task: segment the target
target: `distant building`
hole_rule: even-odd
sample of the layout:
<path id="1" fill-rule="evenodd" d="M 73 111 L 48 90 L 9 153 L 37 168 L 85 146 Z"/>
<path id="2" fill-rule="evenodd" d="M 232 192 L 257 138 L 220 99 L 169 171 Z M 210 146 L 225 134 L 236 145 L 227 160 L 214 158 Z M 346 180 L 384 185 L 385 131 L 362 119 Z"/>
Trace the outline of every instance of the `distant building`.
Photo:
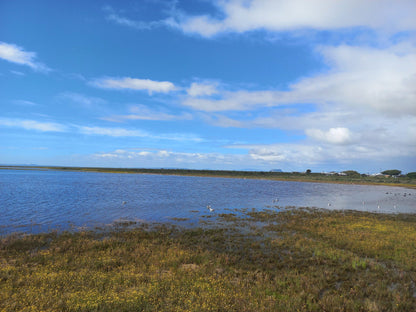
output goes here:
<path id="1" fill-rule="evenodd" d="M 384 176 L 384 174 L 380 173 L 374 173 L 376 174 L 372 174 L 370 175 L 374 177 L 377 176 Z"/>
<path id="2" fill-rule="evenodd" d="M 333 171 L 329 172 L 323 172 L 321 173 L 328 176 L 333 175 L 337 175 L 337 172 Z"/>

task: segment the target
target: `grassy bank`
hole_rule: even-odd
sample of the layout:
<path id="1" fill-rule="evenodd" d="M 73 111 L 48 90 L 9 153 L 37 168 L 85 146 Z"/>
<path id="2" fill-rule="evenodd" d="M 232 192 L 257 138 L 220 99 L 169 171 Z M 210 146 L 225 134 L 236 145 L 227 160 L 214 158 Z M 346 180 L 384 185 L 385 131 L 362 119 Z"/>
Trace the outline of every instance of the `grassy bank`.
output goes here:
<path id="1" fill-rule="evenodd" d="M 135 168 L 112 168 L 90 167 L 26 167 L 0 166 L 0 168 L 10 169 L 33 170 L 51 170 L 70 171 L 93 172 L 119 173 L 140 174 L 157 174 L 187 176 L 212 177 L 234 178 L 257 179 L 263 179 L 283 181 L 292 181 L 311 182 L 330 183 L 363 184 L 383 185 L 407 187 L 412 188 L 416 188 L 416 178 L 412 178 L 407 176 L 393 177 L 379 176 L 345 175 L 328 175 L 320 173 L 282 172 L 250 171 L 214 170 L 169 169 L 157 169 Z"/>
<path id="2" fill-rule="evenodd" d="M 216 219 L 206 217 L 200 227 L 188 229 L 164 225 L 157 226 L 139 225 L 133 229 L 117 229 L 102 231 L 70 233 L 53 233 L 34 235 L 13 235 L 2 238 L 0 246 L 0 311 L 416 311 L 416 215 L 386 215 L 356 212 L 343 212 L 306 209 L 296 209 L 278 213 L 272 210 L 263 212 L 245 211 L 219 215 Z"/>

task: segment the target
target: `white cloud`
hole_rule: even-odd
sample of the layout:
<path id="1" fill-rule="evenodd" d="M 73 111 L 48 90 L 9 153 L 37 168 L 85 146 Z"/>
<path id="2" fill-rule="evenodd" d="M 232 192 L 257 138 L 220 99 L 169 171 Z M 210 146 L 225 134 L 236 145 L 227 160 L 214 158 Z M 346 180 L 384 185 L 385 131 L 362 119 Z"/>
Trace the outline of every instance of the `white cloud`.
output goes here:
<path id="1" fill-rule="evenodd" d="M 13 70 L 10 71 L 10 72 L 18 76 L 25 76 L 26 74 L 22 72 Z"/>
<path id="2" fill-rule="evenodd" d="M 155 134 L 140 130 L 136 129 L 115 128 L 101 127 L 93 126 L 95 127 L 83 126 L 75 126 L 79 131 L 80 133 L 88 135 L 97 135 L 115 137 L 137 137 L 150 139 L 155 140 L 164 140 L 184 142 L 186 141 L 193 142 L 201 142 L 204 140 L 194 134 L 179 133 Z"/>
<path id="3" fill-rule="evenodd" d="M 65 125 L 54 122 L 43 122 L 34 120 L 11 118 L 0 118 L 0 127 L 4 127 L 19 128 L 27 130 L 33 130 L 41 132 L 65 132 L 69 133 L 71 132 L 75 133 L 77 132 L 86 135 L 94 135 L 116 137 L 135 137 L 154 140 L 162 140 L 182 142 L 191 142 L 195 143 L 204 141 L 205 140 L 196 135 L 191 133 L 168 133 L 156 134 L 138 129 L 129 129 L 117 127 L 108 127 L 88 126 L 69 124 L 71 125 Z"/>
<path id="4" fill-rule="evenodd" d="M 321 146 L 317 145 L 299 144 L 271 144 L 269 145 L 249 145 L 245 147 L 249 149 L 249 154 L 251 158 L 271 164 L 288 163 L 309 165 L 318 163 L 322 161 L 332 161 L 335 159 L 340 160 L 341 153 L 334 153 L 334 149 L 325 149 Z"/>
<path id="5" fill-rule="evenodd" d="M 280 167 L 289 166 L 291 161 L 298 164 L 351 163 L 355 162 L 363 164 L 377 160 L 381 163 L 400 157 L 415 157 L 416 153 L 416 117 L 411 115 L 391 116 L 384 114 L 375 114 L 364 109 L 360 109 L 345 111 L 324 106 L 323 111 L 313 112 L 306 112 L 296 115 L 287 114 L 278 110 L 269 117 L 259 118 L 252 120 L 237 120 L 224 116 L 219 116 L 214 122 L 218 126 L 239 127 L 275 128 L 286 132 L 288 136 L 297 135 L 299 140 L 291 144 L 285 144 L 279 143 L 258 145 L 251 144 L 227 146 L 231 148 L 241 148 L 249 150 L 251 157 L 265 163 L 283 163 Z M 303 133 L 304 137 L 298 137 Z"/>
<path id="6" fill-rule="evenodd" d="M 0 42 L 0 58 L 5 60 L 16 64 L 29 66 L 31 68 L 36 71 L 45 72 L 51 70 L 46 66 L 40 62 L 36 61 L 36 53 L 32 52 L 24 51 L 24 49 L 16 45 L 3 42 Z"/>
<path id="7" fill-rule="evenodd" d="M 281 125 L 281 129 L 302 130 L 306 127 L 311 126 L 315 128 L 305 129 L 306 136 L 304 140 L 293 143 L 255 144 L 238 144 L 227 146 L 231 148 L 247 149 L 250 157 L 264 163 L 288 165 L 292 164 L 305 165 L 312 165 L 333 163 L 356 164 L 364 168 L 366 163 L 385 163 L 398 158 L 414 158 L 416 154 L 416 118 L 412 116 L 403 116 L 399 118 L 390 119 L 383 116 L 361 115 L 359 111 L 350 114 L 350 118 L 357 118 L 351 123 L 346 115 L 334 113 L 332 118 L 330 112 L 322 120 L 313 113 L 307 113 L 300 117 L 283 117 L 287 120 L 286 124 Z M 351 129 L 342 127 L 327 128 L 326 123 L 333 124 L 348 124 Z M 275 122 L 279 124 L 278 117 Z"/>
<path id="8" fill-rule="evenodd" d="M 108 20 L 116 23 L 117 24 L 124 26 L 126 26 L 138 29 L 149 29 L 149 27 L 146 23 L 142 23 L 125 18 L 118 15 L 114 13 L 112 13 L 107 16 L 107 18 Z"/>
<path id="9" fill-rule="evenodd" d="M 243 111 L 250 110 L 261 107 L 275 106 L 284 102 L 284 93 L 277 91 L 247 91 L 241 90 L 236 92 L 226 91 L 221 93 L 218 99 L 200 98 L 189 97 L 183 100 L 182 104 L 196 110 L 209 112 L 228 111 Z"/>
<path id="10" fill-rule="evenodd" d="M 318 129 L 306 129 L 306 134 L 316 140 L 334 144 L 346 144 L 351 143 L 352 139 L 351 131 L 347 128 L 339 127 L 337 128 L 331 128 L 327 131 L 325 131 Z"/>
<path id="11" fill-rule="evenodd" d="M 193 97 L 206 96 L 210 96 L 218 93 L 217 86 L 219 85 L 216 83 L 192 83 L 190 87 L 186 90 L 189 96 Z"/>
<path id="12" fill-rule="evenodd" d="M 310 77 L 303 78 L 290 85 L 288 91 L 271 90 L 261 91 L 246 91 L 242 90 L 234 92 L 224 91 L 214 98 L 199 98 L 189 97 L 183 100 L 182 104 L 196 110 L 209 112 L 232 111 L 241 111 L 250 110 L 262 107 L 275 107 L 281 105 L 304 103 L 314 103 L 318 105 L 326 105 L 365 109 L 379 113 L 395 115 L 416 115 L 416 49 L 412 47 L 399 45 L 383 49 L 342 45 L 335 47 L 322 46 L 317 49 L 330 68 L 326 72 Z"/>
<path id="13" fill-rule="evenodd" d="M 13 103 L 17 105 L 24 106 L 37 106 L 38 104 L 34 102 L 26 100 L 14 100 Z"/>
<path id="14" fill-rule="evenodd" d="M 111 13 L 107 16 L 107 20 L 119 25 L 129 27 L 138 30 L 149 30 L 154 28 L 165 24 L 165 22 L 163 21 L 155 21 L 147 22 L 137 21 L 130 19 L 126 18 L 115 13 Z"/>
<path id="15" fill-rule="evenodd" d="M 347 169 L 378 170 L 378 164 L 393 163 L 399 157 L 410 159 L 416 155 L 416 134 L 413 135 L 413 144 L 406 144 L 391 141 L 390 133 L 386 132 L 373 141 L 367 135 L 363 135 L 360 142 L 348 145 L 334 144 L 328 140 L 317 141 L 306 140 L 302 142 L 294 143 L 259 144 L 238 144 L 226 146 L 226 148 L 243 150 L 239 153 L 218 153 L 214 152 L 205 153 L 180 152 L 165 150 L 133 149 L 120 149 L 109 152 L 96 153 L 92 157 L 98 161 L 102 160 L 104 164 L 111 164 L 115 166 L 127 166 L 193 168 L 233 169 L 254 168 L 269 170 L 274 167 L 286 169 L 305 170 L 305 167 L 314 167 L 321 168 L 325 167 L 329 169 L 343 167 Z M 414 123 L 411 131 L 416 130 L 416 123 Z M 326 131 L 327 135 L 332 131 Z"/>
<path id="16" fill-rule="evenodd" d="M 180 14 L 169 21 L 169 25 L 179 29 L 186 33 L 193 33 L 206 37 L 210 37 L 223 32 L 235 32 L 239 33 L 261 29 L 272 31 L 288 31 L 302 29 L 309 29 L 326 30 L 359 27 L 363 27 L 390 32 L 394 32 L 410 30 L 416 30 L 416 24 L 414 16 L 416 9 L 416 2 L 412 0 L 380 0 L 376 1 L 342 0 L 335 1 L 329 0 L 293 0 L 289 1 L 281 0 L 227 0 L 215 2 L 217 7 L 223 18 L 219 19 L 208 15 L 194 16 L 188 16 L 184 14 Z"/>
<path id="17" fill-rule="evenodd" d="M 176 115 L 170 114 L 162 110 L 149 109 L 146 105 L 135 105 L 129 108 L 130 114 L 124 115 L 116 115 L 100 118 L 104 120 L 115 122 L 121 122 L 131 120 L 151 120 L 156 121 L 156 120 L 160 121 L 181 120 L 189 120 L 193 119 L 192 115 L 188 113 L 184 113 L 180 115 Z"/>
<path id="18" fill-rule="evenodd" d="M 222 31 L 227 30 L 227 26 L 223 23 L 213 20 L 207 16 L 198 16 L 194 17 L 189 17 L 181 18 L 179 22 L 173 18 L 168 19 L 166 22 L 167 25 L 181 30 L 186 33 L 191 33 L 191 34 L 195 33 L 201 35 L 205 37 L 211 37 Z"/>
<path id="19" fill-rule="evenodd" d="M 106 102 L 105 100 L 97 97 L 87 96 L 82 94 L 71 92 L 65 92 L 58 95 L 58 99 L 68 100 L 72 102 L 77 103 L 87 108 L 95 108 L 98 106 L 105 104 Z"/>
<path id="20" fill-rule="evenodd" d="M 325 60 L 332 68 L 326 73 L 312 77 L 302 79 L 291 86 L 291 90 L 286 96 L 292 96 L 295 101 L 322 103 L 334 103 L 355 108 L 360 107 L 388 114 L 401 115 L 411 114 L 416 116 L 416 51 L 415 47 L 402 48 L 398 45 L 383 49 L 348 46 L 344 45 L 336 47 L 323 47 L 319 49 Z"/>
<path id="21" fill-rule="evenodd" d="M 34 120 L 20 119 L 4 118 L 0 118 L 0 126 L 10 127 L 17 128 L 21 128 L 27 130 L 34 130 L 42 132 L 63 132 L 67 131 L 67 127 L 63 125 L 57 123 L 51 122 L 42 122 Z"/>
<path id="22" fill-rule="evenodd" d="M 293 165 L 294 167 L 325 164 L 354 164 L 361 163 L 361 166 L 369 168 L 372 165 L 362 166 L 363 162 L 387 162 L 398 157 L 414 157 L 416 151 L 416 147 L 402 146 L 398 144 L 392 146 L 387 144 L 379 145 L 372 144 L 371 142 L 362 142 L 346 147 L 342 145 L 337 145 L 319 144 L 308 142 L 303 142 L 299 143 L 274 144 L 262 145 L 240 145 L 234 147 L 241 148 L 247 148 L 250 158 L 272 165 L 272 164 Z"/>
<path id="23" fill-rule="evenodd" d="M 327 70 L 316 75 L 302 78 L 291 84 L 287 90 L 222 91 L 213 97 L 187 97 L 182 104 L 205 113 L 201 113 L 202 118 L 215 126 L 249 128 L 274 128 L 298 136 L 304 134 L 304 138 L 292 144 L 232 145 L 227 147 L 247 149 L 250 158 L 264 165 L 285 167 L 294 162 L 300 166 L 326 164 L 330 163 L 355 164 L 377 161 L 381 163 L 400 158 L 412 159 L 416 153 L 416 48 L 408 42 L 402 42 L 395 45 L 379 48 L 342 45 L 334 47 L 330 46 L 320 46 L 316 50 L 327 64 Z"/>
<path id="24" fill-rule="evenodd" d="M 164 24 L 164 21 L 156 21 L 146 22 L 133 20 L 122 16 L 115 11 L 111 6 L 107 5 L 103 7 L 103 9 L 107 14 L 106 19 L 109 21 L 119 25 L 129 27 L 138 30 L 149 30 L 155 27 L 160 26 Z"/>
<path id="25" fill-rule="evenodd" d="M 115 165 L 134 166 L 168 167 L 185 168 L 197 168 L 201 169 L 207 166 L 214 168 L 224 169 L 224 166 L 240 168 L 249 164 L 252 159 L 247 155 L 224 154 L 216 153 L 194 153 L 178 152 L 166 150 L 124 149 L 119 149 L 114 151 L 97 153 L 91 156 L 93 159 L 100 160 L 104 160 L 106 164 L 111 163 Z"/>
<path id="26" fill-rule="evenodd" d="M 122 78 L 103 78 L 97 79 L 91 82 L 92 85 L 100 88 L 107 89 L 115 89 L 119 90 L 123 89 L 140 90 L 147 90 L 150 94 L 154 92 L 167 93 L 175 90 L 176 89 L 173 83 L 166 81 L 155 81 L 147 79 L 141 79 L 135 78 L 126 77 Z"/>
<path id="27" fill-rule="evenodd" d="M 132 130 L 121 128 L 114 128 L 98 127 L 78 126 L 79 131 L 84 134 L 91 135 L 100 135 L 116 137 L 148 137 L 149 135 L 148 133 L 140 130 Z"/>

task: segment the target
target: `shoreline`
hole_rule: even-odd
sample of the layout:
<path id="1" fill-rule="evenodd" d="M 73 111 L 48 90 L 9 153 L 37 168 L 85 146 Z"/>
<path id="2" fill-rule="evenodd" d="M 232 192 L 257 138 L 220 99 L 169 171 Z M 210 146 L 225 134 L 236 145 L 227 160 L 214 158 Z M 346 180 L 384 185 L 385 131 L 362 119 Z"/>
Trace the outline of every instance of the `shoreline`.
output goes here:
<path id="1" fill-rule="evenodd" d="M 394 177 L 374 177 L 368 176 L 364 177 L 348 176 L 330 176 L 319 173 L 301 173 L 254 171 L 209 170 L 183 169 L 162 169 L 130 168 L 113 168 L 91 167 L 76 167 L 54 166 L 0 166 L 0 170 L 48 170 L 78 172 L 97 172 L 108 173 L 131 174 L 152 174 L 159 175 L 186 176 L 216 178 L 250 179 L 296 182 L 323 183 L 341 184 L 364 185 L 374 185 L 409 188 L 416 189 L 416 179 L 404 177 L 392 178 Z M 394 179 L 393 182 L 388 180 Z"/>

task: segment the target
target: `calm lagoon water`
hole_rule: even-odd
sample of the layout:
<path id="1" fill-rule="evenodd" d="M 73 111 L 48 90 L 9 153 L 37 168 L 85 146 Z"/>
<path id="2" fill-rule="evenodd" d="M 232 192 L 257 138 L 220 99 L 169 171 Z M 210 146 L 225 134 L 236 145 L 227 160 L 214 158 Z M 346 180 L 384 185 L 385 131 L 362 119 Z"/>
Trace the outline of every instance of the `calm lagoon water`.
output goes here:
<path id="1" fill-rule="evenodd" d="M 188 177 L 160 175 L 74 172 L 27 170 L 5 170 L 0 170 L 0 235 L 16 231 L 35 232 L 86 226 L 91 227 L 106 225 L 121 220 L 160 222 L 172 221 L 172 218 L 189 218 L 188 224 L 196 222 L 204 215 L 227 212 L 236 208 L 260 209 L 291 206 L 302 207 L 314 207 L 334 209 L 348 209 L 392 213 L 402 212 L 407 213 L 416 213 L 416 190 L 394 187 L 275 181 L 243 179 Z M 208 204 L 216 210 L 211 213 L 206 209 Z"/>

